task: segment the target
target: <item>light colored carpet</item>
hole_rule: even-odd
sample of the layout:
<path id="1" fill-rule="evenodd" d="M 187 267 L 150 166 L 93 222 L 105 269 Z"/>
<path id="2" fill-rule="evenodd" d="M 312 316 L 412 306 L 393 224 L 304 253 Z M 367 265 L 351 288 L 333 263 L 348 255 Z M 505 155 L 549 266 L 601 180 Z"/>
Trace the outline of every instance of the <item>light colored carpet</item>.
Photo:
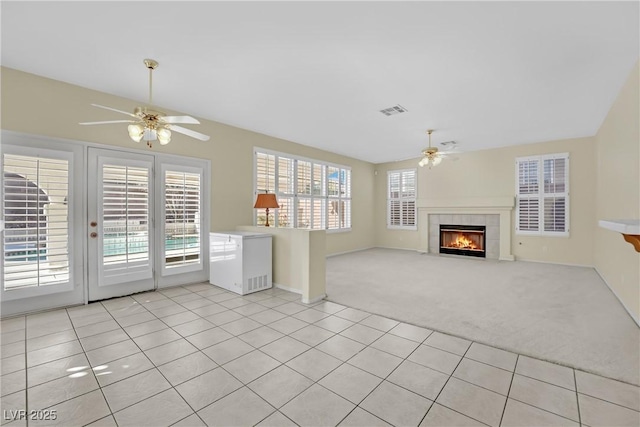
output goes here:
<path id="1" fill-rule="evenodd" d="M 635 384 L 640 384 L 640 330 L 594 269 L 517 261 L 507 262 L 440 256 L 394 249 L 372 249 L 327 258 L 327 294 L 329 300 L 356 308 L 526 355 L 558 363 Z"/>

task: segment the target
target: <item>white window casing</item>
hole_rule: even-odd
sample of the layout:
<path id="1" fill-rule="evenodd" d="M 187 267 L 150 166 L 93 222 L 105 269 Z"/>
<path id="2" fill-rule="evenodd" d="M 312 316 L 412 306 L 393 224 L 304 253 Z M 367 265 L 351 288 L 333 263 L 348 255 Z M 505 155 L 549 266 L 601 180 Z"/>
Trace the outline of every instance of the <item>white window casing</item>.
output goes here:
<path id="1" fill-rule="evenodd" d="M 203 230 L 203 191 L 204 169 L 197 167 L 164 163 L 161 165 L 162 195 L 161 226 L 164 237 L 162 246 L 163 252 L 161 257 L 162 271 L 163 276 L 201 270 L 203 269 L 204 247 L 206 240 Z"/>
<path id="2" fill-rule="evenodd" d="M 563 153 L 516 158 L 516 233 L 523 235 L 556 236 L 565 237 L 569 236 L 570 201 L 569 182 L 569 153 Z"/>
<path id="3" fill-rule="evenodd" d="M 387 228 L 392 229 L 417 230 L 417 215 L 416 208 L 417 186 L 417 169 L 405 169 L 388 171 L 387 176 Z"/>
<path id="4" fill-rule="evenodd" d="M 76 243 L 74 239 L 75 202 L 72 181 L 75 166 L 73 153 L 30 147 L 9 145 L 2 148 L 2 211 L 5 229 L 1 235 L 0 256 L 2 263 L 2 299 L 7 300 L 69 291 L 73 289 L 76 273 L 74 252 Z"/>
<path id="5" fill-rule="evenodd" d="M 351 227 L 351 168 L 344 166 L 257 148 L 254 152 L 254 200 L 258 193 L 266 192 L 275 193 L 280 208 L 268 210 L 270 226 L 313 229 L 325 229 L 329 231 L 348 231 Z M 255 225 L 263 225 L 266 221 L 266 211 L 262 209 L 255 209 L 254 220 Z"/>

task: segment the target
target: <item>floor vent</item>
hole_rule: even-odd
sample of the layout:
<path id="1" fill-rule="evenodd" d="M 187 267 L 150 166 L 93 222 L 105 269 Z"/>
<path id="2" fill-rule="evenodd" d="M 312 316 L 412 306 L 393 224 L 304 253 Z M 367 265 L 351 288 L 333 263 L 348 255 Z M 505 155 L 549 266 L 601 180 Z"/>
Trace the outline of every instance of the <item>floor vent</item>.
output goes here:
<path id="1" fill-rule="evenodd" d="M 398 104 L 398 105 L 388 108 L 379 111 L 384 115 L 389 116 L 398 114 L 403 113 L 408 111 L 407 109 Z"/>

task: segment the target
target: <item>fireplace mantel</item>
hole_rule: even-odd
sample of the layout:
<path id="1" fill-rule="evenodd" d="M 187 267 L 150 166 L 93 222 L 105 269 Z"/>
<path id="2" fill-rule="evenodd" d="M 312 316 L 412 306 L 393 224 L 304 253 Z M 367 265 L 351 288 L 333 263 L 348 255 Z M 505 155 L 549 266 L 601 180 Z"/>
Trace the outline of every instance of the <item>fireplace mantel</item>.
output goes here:
<path id="1" fill-rule="evenodd" d="M 500 249 L 499 259 L 513 261 L 514 257 L 512 253 L 511 245 L 512 229 L 512 214 L 515 204 L 515 197 L 497 197 L 495 198 L 467 198 L 445 199 L 417 199 L 418 217 L 418 229 L 420 236 L 420 246 L 419 251 L 424 252 L 429 252 L 429 229 L 430 225 L 429 218 L 429 214 L 475 214 L 479 215 L 498 214 L 500 218 Z"/>

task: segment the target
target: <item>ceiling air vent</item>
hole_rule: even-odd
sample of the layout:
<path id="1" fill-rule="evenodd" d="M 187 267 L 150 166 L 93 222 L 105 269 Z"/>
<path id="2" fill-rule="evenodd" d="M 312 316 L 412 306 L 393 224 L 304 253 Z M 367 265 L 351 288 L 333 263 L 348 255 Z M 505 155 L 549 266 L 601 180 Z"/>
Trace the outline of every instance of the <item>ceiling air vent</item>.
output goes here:
<path id="1" fill-rule="evenodd" d="M 403 113 L 408 111 L 407 109 L 398 104 L 398 105 L 388 108 L 379 111 L 384 115 L 389 116 L 398 114 Z"/>

